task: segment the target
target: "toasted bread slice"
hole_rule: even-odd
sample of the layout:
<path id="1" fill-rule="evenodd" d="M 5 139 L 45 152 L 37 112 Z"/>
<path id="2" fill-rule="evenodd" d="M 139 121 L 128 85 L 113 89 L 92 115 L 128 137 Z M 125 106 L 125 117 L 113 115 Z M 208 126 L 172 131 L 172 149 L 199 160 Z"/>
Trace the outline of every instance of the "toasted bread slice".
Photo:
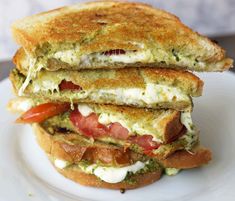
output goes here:
<path id="1" fill-rule="evenodd" d="M 92 158 L 92 162 L 100 161 L 104 161 L 108 158 L 112 162 L 117 163 L 117 158 L 122 159 L 124 158 L 127 163 L 132 163 L 143 156 L 144 154 L 142 150 L 135 147 L 135 149 L 132 147 L 127 148 L 117 143 L 109 143 L 96 140 L 92 142 L 91 140 L 86 139 L 86 138 L 71 132 L 67 133 L 57 132 L 52 135 L 48 130 L 41 125 L 37 124 L 33 124 L 33 128 L 36 134 L 39 145 L 49 154 L 61 159 L 68 161 L 72 163 L 78 162 L 83 159 Z M 164 152 L 159 151 L 158 154 L 148 154 L 148 156 L 153 158 L 164 163 L 164 159 L 173 154 L 177 151 L 185 149 L 185 145 L 178 140 L 178 143 L 173 142 L 173 143 L 166 145 L 160 145 L 161 149 L 168 150 L 166 155 Z M 171 164 L 166 164 L 165 167 L 172 167 Z M 91 154 L 94 157 L 90 157 Z M 134 152 L 138 155 L 132 153 Z"/>
<path id="2" fill-rule="evenodd" d="M 38 74 L 37 78 L 33 79 L 28 85 L 23 94 L 27 96 L 47 99 L 54 101 L 68 102 L 72 100 L 75 102 L 81 102 L 107 104 L 126 105 L 138 107 L 157 108 L 170 108 L 178 110 L 192 111 L 192 105 L 191 96 L 198 96 L 202 95 L 203 81 L 196 76 L 188 72 L 182 71 L 162 69 L 152 69 L 148 68 L 142 69 L 133 68 L 131 69 L 107 70 L 101 70 L 65 71 L 61 70 L 55 72 L 43 71 Z M 10 78 L 16 91 L 20 95 L 22 95 L 22 87 L 25 80 L 25 76 L 15 69 L 10 75 Z M 73 91 L 60 89 L 60 85 L 63 81 L 67 81 L 71 82 L 75 85 L 80 86 L 81 90 Z"/>
<path id="3" fill-rule="evenodd" d="M 113 184 L 114 183 L 108 183 L 103 181 L 96 176 L 92 174 L 88 174 L 79 169 L 77 165 L 81 161 L 86 161 L 87 163 L 96 164 L 96 163 L 104 165 L 108 167 L 113 166 L 118 167 L 122 167 L 129 166 L 138 161 L 145 161 L 149 159 L 148 157 L 117 146 L 100 143 L 97 142 L 93 144 L 86 143 L 84 140 L 75 146 L 70 143 L 62 142 L 57 139 L 53 136 L 49 134 L 43 129 L 38 125 L 33 125 L 35 132 L 36 132 L 37 140 L 42 149 L 47 153 L 53 165 L 55 165 L 55 160 L 58 159 L 61 161 L 66 161 L 70 166 L 62 169 L 55 166 L 58 172 L 59 172 L 66 177 L 83 185 L 98 187 L 102 188 L 121 189 L 131 189 L 140 187 L 146 185 L 150 184 L 159 179 L 161 175 L 162 171 L 161 166 L 156 163 L 155 168 L 145 172 L 141 172 L 140 174 L 134 175 L 129 176 L 128 182 L 126 179 L 124 181 Z M 71 137 L 64 135 L 68 138 Z"/>
<path id="4" fill-rule="evenodd" d="M 98 116 L 99 122 L 104 125 L 108 125 L 112 123 L 120 123 L 124 127 L 130 131 L 128 132 L 135 133 L 138 135 L 152 135 L 154 139 L 160 142 L 165 144 L 170 142 L 174 140 L 179 136 L 183 134 L 184 130 L 183 128 L 184 126 L 181 121 L 181 112 L 169 109 L 155 110 L 147 109 L 135 108 L 124 106 L 105 105 L 91 104 L 86 104 L 82 103 L 77 106 L 82 115 L 87 115 L 94 112 Z M 77 129 L 73 125 L 69 118 L 69 112 L 65 112 L 67 113 L 57 115 L 46 120 L 42 123 L 45 127 L 49 127 L 55 130 L 60 128 L 72 131 L 73 132 L 77 132 Z M 7 107 L 9 111 L 16 113 L 23 113 L 27 111 L 38 104 L 43 104 L 41 103 L 35 103 L 32 99 L 23 97 L 19 97 L 14 99 L 10 100 Z M 89 113 L 85 114 L 83 113 L 87 111 L 88 109 Z"/>
<path id="5" fill-rule="evenodd" d="M 233 60 L 225 57 L 225 52 L 221 47 L 183 25 L 179 19 L 173 15 L 164 11 L 145 4 L 124 2 L 108 1 L 103 2 L 93 2 L 69 6 L 31 16 L 15 22 L 12 27 L 13 36 L 20 46 L 24 48 L 30 60 L 34 60 L 34 69 L 40 66 L 49 70 L 54 70 L 55 65 L 59 68 L 73 69 L 90 68 L 117 68 L 128 66 L 146 66 L 146 64 L 159 67 L 169 67 L 182 68 L 199 71 L 222 71 L 231 67 Z M 25 65 L 25 70 L 29 67 Z"/>
<path id="6" fill-rule="evenodd" d="M 129 179 L 116 183 L 110 183 L 103 181 L 93 174 L 85 172 L 79 167 L 80 161 L 84 160 L 89 163 L 94 164 L 98 163 L 104 165 L 104 164 L 108 167 L 113 166 L 124 167 L 132 164 L 138 161 L 150 161 L 149 156 L 134 153 L 133 151 L 126 150 L 121 147 L 94 142 L 92 145 L 81 140 L 76 146 L 71 145 L 72 139 L 66 134 L 67 142 L 61 142 L 61 137 L 58 137 L 51 135 L 40 126 L 34 123 L 33 127 L 37 136 L 37 140 L 42 149 L 48 154 L 50 160 L 59 172 L 66 177 L 83 185 L 105 188 L 118 189 L 122 188 L 129 189 L 137 188 L 152 183 L 160 178 L 162 172 L 162 168 L 166 168 L 171 167 L 180 169 L 197 167 L 207 163 L 211 160 L 211 153 L 209 150 L 198 148 L 194 150 L 194 154 L 190 154 L 185 151 L 177 152 L 164 160 L 160 160 L 154 162 L 154 167 L 148 168 L 136 174 L 130 174 Z M 63 167 L 58 167 L 55 161 L 58 159 L 67 164 Z"/>
<path id="7" fill-rule="evenodd" d="M 191 152 L 187 152 L 183 150 L 178 151 L 167 157 L 166 159 L 162 160 L 161 159 L 161 163 L 164 167 L 175 168 L 183 169 L 194 168 L 199 166 L 202 164 L 207 164 L 212 158 L 212 154 L 210 150 L 209 149 L 198 146 L 196 146 Z"/>
<path id="8" fill-rule="evenodd" d="M 56 133 L 56 135 L 52 135 L 48 132 L 42 127 L 38 125 L 33 125 L 34 130 L 36 134 L 37 140 L 41 148 L 49 155 L 53 156 L 53 158 L 57 158 L 68 162 L 69 163 L 76 163 L 82 160 L 86 160 L 92 163 L 102 162 L 102 164 L 111 165 L 121 166 L 126 165 L 130 165 L 138 160 L 144 160 L 144 155 L 136 153 L 122 147 L 100 142 L 98 141 L 92 142 L 83 137 L 71 133 L 67 134 L 61 133 Z"/>
<path id="9" fill-rule="evenodd" d="M 119 183 L 113 184 L 108 183 L 98 179 L 95 175 L 91 174 L 87 174 L 83 172 L 79 169 L 73 166 L 64 169 L 60 169 L 55 167 L 60 173 L 64 176 L 83 185 L 97 187 L 101 188 L 120 189 L 131 189 L 138 188 L 143 186 L 148 185 L 160 179 L 162 171 L 159 169 L 153 172 L 145 173 L 146 174 L 132 175 L 131 180 L 136 182 L 130 183 L 124 181 Z M 175 168 L 184 169 L 199 167 L 203 164 L 207 164 L 211 159 L 211 154 L 210 150 L 203 148 L 198 148 L 193 155 L 185 151 L 181 151 L 172 155 L 172 156 L 166 159 L 162 164 L 166 167 L 171 167 Z"/>

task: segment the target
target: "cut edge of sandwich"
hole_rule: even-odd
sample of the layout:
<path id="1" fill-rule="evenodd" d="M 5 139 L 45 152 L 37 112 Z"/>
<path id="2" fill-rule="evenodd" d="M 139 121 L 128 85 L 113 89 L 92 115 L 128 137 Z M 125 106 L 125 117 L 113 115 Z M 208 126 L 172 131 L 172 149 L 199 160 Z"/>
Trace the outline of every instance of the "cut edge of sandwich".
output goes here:
<path id="1" fill-rule="evenodd" d="M 118 123 L 129 132 L 138 136 L 151 135 L 153 141 L 165 145 L 156 150 L 155 154 L 162 155 L 169 155 L 171 152 L 171 147 L 175 145 L 178 148 L 186 147 L 189 151 L 193 145 L 198 141 L 198 132 L 192 121 L 191 114 L 190 112 L 181 112 L 169 109 L 155 110 L 148 109 L 134 108 L 124 106 L 106 105 L 92 104 L 78 103 L 74 109 L 78 110 L 81 115 L 85 118 L 94 113 L 97 117 L 99 123 L 105 126 L 108 126 L 113 123 Z M 68 112 L 67 112 L 48 118 L 40 124 L 49 131 L 50 129 L 52 133 L 60 128 L 72 132 L 77 132 L 81 135 L 71 121 Z M 21 113 L 26 112 L 30 109 L 45 102 L 39 102 L 29 98 L 19 97 L 9 101 L 7 109 L 11 111 Z M 108 136 L 99 139 L 102 141 L 110 143 L 118 142 L 118 144 L 123 145 L 123 142 L 118 139 L 114 140 Z M 178 142 L 168 143 L 173 141 L 177 138 L 181 139 L 180 143 Z"/>
<path id="2" fill-rule="evenodd" d="M 28 84 L 24 90 L 23 88 L 28 79 L 15 68 L 10 75 L 11 80 L 16 93 L 20 95 L 42 97 L 45 99 L 67 102 L 71 101 L 75 102 L 94 102 L 102 104 L 108 104 L 126 105 L 138 107 L 157 108 L 170 108 L 180 110 L 191 111 L 193 106 L 192 103 L 191 96 L 200 96 L 202 93 L 203 81 L 189 72 L 163 69 L 130 69 L 108 70 L 107 72 L 103 70 L 97 70 L 96 74 L 88 70 L 80 72 L 74 71 L 62 71 L 52 72 L 44 71 L 39 73 L 38 77 L 28 82 Z M 71 82 L 75 85 L 81 87 L 81 90 L 73 91 L 68 90 L 60 91 L 60 84 L 65 81 L 66 82 Z"/>

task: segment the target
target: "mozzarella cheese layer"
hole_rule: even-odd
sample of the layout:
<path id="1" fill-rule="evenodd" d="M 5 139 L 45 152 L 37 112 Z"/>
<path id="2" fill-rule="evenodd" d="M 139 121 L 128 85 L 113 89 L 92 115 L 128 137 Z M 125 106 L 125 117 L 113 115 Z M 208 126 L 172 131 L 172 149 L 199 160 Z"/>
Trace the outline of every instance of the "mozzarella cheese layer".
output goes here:
<path id="1" fill-rule="evenodd" d="M 165 173 L 169 176 L 173 176 L 179 173 L 180 169 L 172 168 L 165 168 Z"/>
<path id="2" fill-rule="evenodd" d="M 149 163 L 148 161 L 146 162 L 137 161 L 135 164 L 129 166 L 121 167 L 109 167 L 101 166 L 96 164 L 88 165 L 89 166 L 82 164 L 84 163 L 78 163 L 78 167 L 84 172 L 88 174 L 93 174 L 95 175 L 102 180 L 108 183 L 117 183 L 123 181 L 126 177 L 128 172 L 134 173 L 134 174 L 145 167 L 145 165 Z M 62 169 L 63 169 L 72 164 L 67 161 L 62 160 L 58 159 L 54 159 L 54 164 L 57 168 Z"/>
<path id="3" fill-rule="evenodd" d="M 135 173 L 143 168 L 144 168 L 147 163 L 148 162 L 143 163 L 143 162 L 138 161 L 134 164 L 129 166 L 117 168 L 118 167 L 107 167 L 99 166 L 96 164 L 91 165 L 86 167 L 79 165 L 79 166 L 82 170 L 83 171 L 88 174 L 93 174 L 95 175 L 102 180 L 108 183 L 117 183 L 123 181 L 126 177 L 128 172 Z"/>
<path id="4" fill-rule="evenodd" d="M 60 60 L 71 65 L 75 65 L 88 66 L 86 67 L 93 66 L 98 63 L 100 64 L 111 63 L 118 62 L 126 63 L 147 62 L 151 63 L 155 61 L 153 55 L 150 50 L 132 51 L 126 51 L 125 54 L 118 54 L 107 55 L 100 53 L 94 53 L 86 55 L 80 55 L 80 52 L 78 47 L 77 49 L 73 50 L 69 50 L 59 51 L 52 55 L 51 58 L 59 59 Z"/>
<path id="5" fill-rule="evenodd" d="M 187 129 L 186 135 L 185 133 L 181 138 L 180 136 L 180 139 L 184 139 L 187 143 L 185 149 L 190 151 L 192 147 L 195 143 L 197 140 L 198 142 L 198 137 L 196 129 L 194 125 L 193 124 L 191 116 L 191 113 L 187 112 L 181 112 L 181 122 Z"/>
<path id="6" fill-rule="evenodd" d="M 59 159 L 55 159 L 54 161 L 54 165 L 58 168 L 60 169 L 64 169 L 66 167 L 70 165 L 71 164 L 67 161 Z"/>

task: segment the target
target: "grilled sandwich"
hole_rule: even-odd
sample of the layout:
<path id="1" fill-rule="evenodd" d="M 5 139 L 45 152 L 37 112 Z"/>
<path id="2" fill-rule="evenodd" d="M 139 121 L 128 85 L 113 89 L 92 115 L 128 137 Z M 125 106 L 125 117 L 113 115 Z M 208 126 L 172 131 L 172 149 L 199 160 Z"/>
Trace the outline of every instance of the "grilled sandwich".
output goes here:
<path id="1" fill-rule="evenodd" d="M 83 137 L 92 142 L 95 140 L 103 143 L 114 144 L 117 146 L 127 147 L 135 152 L 152 154 L 156 158 L 165 158 L 177 150 L 182 150 L 182 149 L 190 151 L 198 142 L 198 131 L 192 122 L 191 116 L 190 112 L 181 112 L 170 109 L 155 110 L 151 109 L 131 108 L 132 107 L 110 105 L 90 104 L 80 103 L 72 105 L 72 110 L 70 103 L 41 103 L 34 99 L 35 100 L 25 98 L 21 99 L 14 99 L 9 104 L 10 111 L 25 112 L 22 116 L 17 119 L 17 123 L 40 123 L 40 126 L 52 135 L 56 135 L 57 133 L 62 131 L 70 133 L 76 133 L 79 140 L 82 136 Z"/>
<path id="2" fill-rule="evenodd" d="M 199 147 L 197 131 L 191 120 L 190 114 L 169 109 L 162 110 L 142 109 L 120 106 L 89 104 L 79 103 L 76 108 L 70 109 L 70 104 L 46 103 L 39 103 L 36 99 L 22 98 L 18 98 L 9 102 L 8 108 L 14 112 L 23 112 L 23 115 L 16 121 L 22 123 L 32 123 L 39 144 L 47 154 L 51 162 L 60 173 L 67 177 L 84 185 L 116 189 L 131 189 L 143 186 L 152 183 L 160 178 L 164 171 L 170 175 L 175 175 L 182 169 L 194 168 L 208 163 L 211 159 L 211 152 L 207 149 Z"/>
<path id="3" fill-rule="evenodd" d="M 226 56 L 225 50 L 213 42 L 182 24 L 178 18 L 171 14 L 142 3 L 137 3 L 110 1 L 100 1 L 73 5 L 31 16 L 15 22 L 12 27 L 13 36 L 20 46 L 13 59 L 16 68 L 11 72 L 10 77 L 17 98 L 9 102 L 8 109 L 22 114 L 15 122 L 26 124 L 31 124 L 36 134 L 38 142 L 54 166 L 62 175 L 84 185 L 116 189 L 132 189 L 152 183 L 160 178 L 163 172 L 169 175 L 175 175 L 182 169 L 194 168 L 208 163 L 211 159 L 211 153 L 208 149 L 200 147 L 199 136 L 199 131 L 193 123 L 191 116 L 193 109 L 192 97 L 202 96 L 203 81 L 195 75 L 186 71 L 223 71 L 231 68 L 234 61 Z"/>
<path id="4" fill-rule="evenodd" d="M 57 170 L 63 175 L 83 185 L 106 188 L 117 189 L 131 189 L 136 188 L 150 184 L 160 179 L 163 172 L 169 175 L 175 175 L 182 169 L 194 168 L 207 163 L 211 160 L 211 152 L 206 148 L 195 146 L 191 153 L 184 150 L 175 152 L 165 159 L 159 159 L 143 154 L 137 153 L 128 149 L 111 144 L 107 144 L 96 142 L 91 144 L 82 138 L 79 143 L 75 144 L 73 139 L 74 135 L 73 133 L 68 134 L 61 133 L 57 135 L 51 135 L 38 124 L 34 124 L 33 127 L 37 136 L 37 140 L 42 149 L 46 152 L 50 160 Z M 67 140 L 61 140 L 65 138 Z"/>
<path id="5" fill-rule="evenodd" d="M 79 102 L 93 102 L 103 104 L 108 104 L 125 105 L 137 107 L 156 108 L 169 108 L 182 111 L 191 111 L 193 106 L 192 103 L 191 96 L 199 96 L 202 94 L 203 82 L 196 76 L 188 72 L 166 69 L 156 69 L 146 68 L 142 69 L 134 68 L 129 69 L 103 70 L 102 69 L 96 70 L 69 71 L 65 70 L 52 71 L 42 71 L 32 80 L 28 83 L 27 87 L 23 90 L 26 78 L 24 74 L 15 68 L 10 76 L 12 82 L 15 89 L 16 94 L 27 96 L 33 96 L 41 98 L 66 102 L 73 101 L 74 103 Z"/>
<path id="6" fill-rule="evenodd" d="M 222 71 L 231 67 L 232 60 L 225 57 L 225 52 L 221 47 L 183 25 L 177 17 L 160 9 L 154 8 L 148 5 L 139 3 L 104 1 L 106 2 L 94 2 L 69 6 L 47 12 L 24 18 L 15 22 L 12 27 L 13 36 L 18 43 L 27 52 L 26 59 L 30 65 L 23 66 L 27 69 L 39 70 L 43 68 L 50 70 L 61 68 L 70 69 L 93 68 L 122 68 L 130 65 L 131 67 L 151 65 L 154 67 L 174 67 L 200 71 Z"/>
<path id="7" fill-rule="evenodd" d="M 205 37 L 196 33 L 181 23 L 178 18 L 166 12 L 141 3 L 117 2 L 108 2 L 95 2 L 75 5 L 61 8 L 22 19 L 15 22 L 12 27 L 12 31 L 15 39 L 22 48 L 17 53 L 14 59 L 19 64 L 24 72 L 28 72 L 24 87 L 25 88 L 30 80 L 37 75 L 37 73 L 44 69 L 51 71 L 61 69 L 72 70 L 106 68 L 145 67 L 145 66 L 184 69 L 196 71 L 223 71 L 231 67 L 233 62 L 232 59 L 226 57 L 225 52 L 222 48 Z"/>

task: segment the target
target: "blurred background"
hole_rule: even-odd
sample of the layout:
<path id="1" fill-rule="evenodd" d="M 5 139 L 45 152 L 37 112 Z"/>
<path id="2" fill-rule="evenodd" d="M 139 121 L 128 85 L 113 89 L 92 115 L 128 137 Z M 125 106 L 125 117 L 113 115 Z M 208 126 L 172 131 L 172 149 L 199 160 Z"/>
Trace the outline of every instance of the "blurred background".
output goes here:
<path id="1" fill-rule="evenodd" d="M 136 0 L 136 1 L 148 3 L 152 5 L 166 10 L 178 16 L 185 24 L 204 35 L 206 35 L 218 41 L 220 45 L 227 49 L 228 55 L 234 57 L 235 49 L 235 0 Z M 1 66 L 10 65 L 6 62 L 2 62 L 11 59 L 17 48 L 17 46 L 13 40 L 11 35 L 10 28 L 11 23 L 17 19 L 43 11 L 79 2 L 86 2 L 86 0 L 16 0 L 0 0 L 0 49 L 0 58 Z M 0 71 L 1 78 L 3 76 Z"/>

